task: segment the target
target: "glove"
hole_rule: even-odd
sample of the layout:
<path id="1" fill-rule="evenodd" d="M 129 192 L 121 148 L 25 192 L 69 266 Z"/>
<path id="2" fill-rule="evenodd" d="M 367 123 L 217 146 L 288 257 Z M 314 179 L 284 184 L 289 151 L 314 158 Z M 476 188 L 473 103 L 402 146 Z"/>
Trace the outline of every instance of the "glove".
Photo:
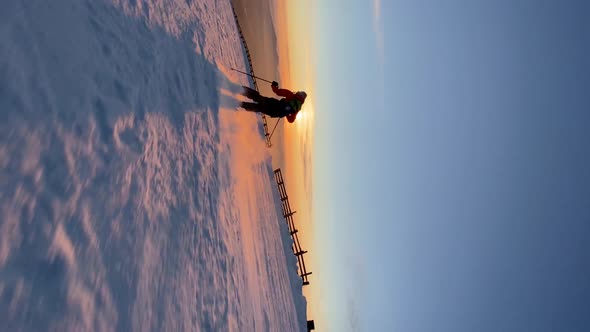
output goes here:
<path id="1" fill-rule="evenodd" d="M 279 88 L 277 87 L 279 87 L 279 83 L 277 81 L 273 81 L 271 85 L 273 87 Z"/>

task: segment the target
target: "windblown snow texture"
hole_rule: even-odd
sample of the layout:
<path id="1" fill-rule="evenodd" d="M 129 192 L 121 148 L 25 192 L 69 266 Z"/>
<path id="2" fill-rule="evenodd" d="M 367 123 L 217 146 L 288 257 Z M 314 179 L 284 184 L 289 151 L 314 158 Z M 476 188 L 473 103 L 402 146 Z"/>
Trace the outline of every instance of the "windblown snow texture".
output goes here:
<path id="1" fill-rule="evenodd" d="M 296 268 L 284 248 L 290 248 L 277 207 L 271 164 L 256 114 L 232 110 L 240 84 L 247 84 L 247 80 L 226 69 L 231 67 L 245 69 L 244 58 L 229 1 L 124 0 L 8 0 L 0 12 L 0 331 L 304 331 L 305 302 L 297 285 Z"/>

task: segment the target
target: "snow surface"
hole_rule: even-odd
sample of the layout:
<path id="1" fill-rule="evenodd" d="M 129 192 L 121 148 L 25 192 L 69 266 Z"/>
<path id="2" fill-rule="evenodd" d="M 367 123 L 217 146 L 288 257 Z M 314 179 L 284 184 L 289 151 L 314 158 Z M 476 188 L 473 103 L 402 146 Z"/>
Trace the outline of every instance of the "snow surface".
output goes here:
<path id="1" fill-rule="evenodd" d="M 305 331 L 305 304 L 286 226 L 282 220 L 269 153 L 264 144 L 259 118 L 255 114 L 235 110 L 237 91 L 247 80 L 227 68 L 247 68 L 229 1 L 151 0 L 12 0 L 1 4 L 0 26 L 0 331 Z"/>

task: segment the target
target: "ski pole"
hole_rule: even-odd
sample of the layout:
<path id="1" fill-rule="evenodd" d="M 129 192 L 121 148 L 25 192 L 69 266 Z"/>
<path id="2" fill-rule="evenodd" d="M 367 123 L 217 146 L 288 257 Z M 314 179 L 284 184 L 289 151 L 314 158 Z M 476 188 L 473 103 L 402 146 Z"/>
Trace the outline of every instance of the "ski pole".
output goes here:
<path id="1" fill-rule="evenodd" d="M 256 78 L 269 83 L 272 83 L 272 81 L 267 80 L 263 78 L 256 76 L 252 74 L 247 73 L 233 68 L 230 68 L 230 69 L 243 74 L 249 76 L 254 77 L 252 78 Z"/>
<path id="2" fill-rule="evenodd" d="M 272 137 L 274 133 L 275 129 L 276 129 L 278 124 L 282 118 L 279 118 L 276 123 L 270 135 L 269 136 L 269 142 Z"/>

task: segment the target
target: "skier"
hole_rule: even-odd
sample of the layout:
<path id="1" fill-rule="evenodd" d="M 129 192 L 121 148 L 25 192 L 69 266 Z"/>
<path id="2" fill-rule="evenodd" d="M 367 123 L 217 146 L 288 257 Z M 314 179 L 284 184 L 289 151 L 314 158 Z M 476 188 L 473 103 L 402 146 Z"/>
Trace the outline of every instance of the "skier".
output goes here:
<path id="1" fill-rule="evenodd" d="M 295 93 L 287 89 L 279 89 L 279 83 L 273 80 L 271 87 L 274 93 L 279 96 L 285 97 L 279 100 L 275 98 L 262 96 L 259 92 L 248 87 L 243 86 L 244 90 L 243 95 L 254 101 L 254 103 L 250 102 L 241 102 L 240 106 L 248 111 L 255 112 L 259 112 L 275 118 L 286 117 L 289 123 L 293 123 L 295 121 L 297 113 L 301 110 L 301 107 L 305 101 L 307 95 L 304 91 L 299 91 Z"/>

